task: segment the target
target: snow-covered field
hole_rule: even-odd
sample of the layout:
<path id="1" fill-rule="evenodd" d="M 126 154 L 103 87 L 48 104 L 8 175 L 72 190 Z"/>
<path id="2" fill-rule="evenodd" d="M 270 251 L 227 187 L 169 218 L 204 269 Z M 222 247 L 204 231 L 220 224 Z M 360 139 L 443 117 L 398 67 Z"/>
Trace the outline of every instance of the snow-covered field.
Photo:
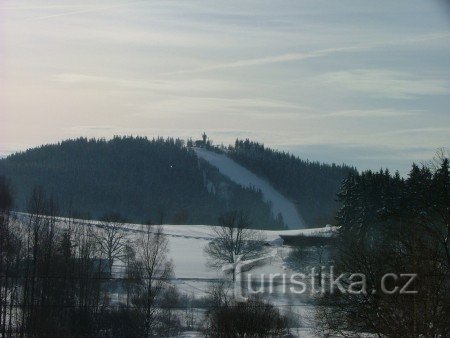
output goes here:
<path id="1" fill-rule="evenodd" d="M 206 296 L 211 285 L 222 279 L 230 279 L 220 270 L 208 268 L 207 259 L 203 251 L 205 247 L 213 237 L 211 226 L 203 225 L 163 225 L 163 232 L 168 236 L 170 250 L 169 255 L 173 261 L 175 277 L 173 281 L 181 292 L 198 298 Z M 325 228 L 278 231 L 262 231 L 270 245 L 268 249 L 267 257 L 254 267 L 244 273 L 247 277 L 250 272 L 254 277 L 263 274 L 267 277 L 271 274 L 291 274 L 295 272 L 290 270 L 286 260 L 291 248 L 282 246 L 280 235 L 329 236 L 335 231 L 336 227 L 323 227 Z M 281 311 L 298 320 L 299 328 L 294 330 L 293 333 L 299 332 L 299 337 L 315 337 L 313 331 L 316 326 L 314 318 L 315 308 L 311 303 L 312 298 L 311 294 L 295 295 L 284 292 L 283 282 L 276 284 L 272 293 L 264 296 L 274 304 L 279 307 Z M 134 229 L 140 226 L 129 224 L 127 228 Z M 192 336 L 185 335 L 182 337 L 195 337 L 195 333 L 188 333 Z"/>
<path id="2" fill-rule="evenodd" d="M 265 201 L 271 201 L 274 215 L 281 213 L 285 224 L 292 229 L 304 228 L 305 224 L 293 203 L 279 192 L 267 182 L 250 171 L 223 154 L 219 154 L 202 148 L 195 148 L 196 155 L 205 160 L 218 169 L 222 174 L 238 184 L 245 187 L 253 187 L 261 191 Z"/>
<path id="3" fill-rule="evenodd" d="M 163 233 L 168 236 L 170 252 L 169 255 L 173 262 L 175 278 L 180 285 L 186 292 L 193 293 L 197 295 L 204 295 L 210 282 L 223 278 L 223 274 L 219 271 L 208 267 L 207 257 L 204 254 L 204 248 L 213 238 L 212 227 L 207 225 L 163 225 Z M 278 252 L 278 255 L 273 258 L 270 262 L 264 265 L 265 269 L 257 268 L 256 273 L 278 273 L 285 272 L 285 265 L 283 261 L 280 257 L 287 254 L 290 249 L 282 246 L 282 240 L 280 235 L 330 236 L 337 229 L 334 227 L 323 227 L 325 228 L 290 230 L 279 231 L 275 230 L 261 230 L 268 244 L 272 245 Z M 140 230 L 142 226 L 137 224 L 126 224 L 124 227 L 132 232 Z"/>
<path id="4" fill-rule="evenodd" d="M 173 261 L 174 274 L 172 282 L 176 285 L 180 292 L 192 297 L 199 298 L 206 296 L 212 284 L 222 280 L 230 280 L 230 276 L 226 276 L 222 270 L 208 267 L 208 260 L 204 253 L 204 248 L 213 238 L 212 226 L 204 225 L 163 225 L 163 233 L 167 236 L 169 243 L 169 258 Z M 248 277 L 249 272 L 255 277 L 264 274 L 264 279 L 271 274 L 285 274 L 289 275 L 298 271 L 292 271 L 286 261 L 291 248 L 282 245 L 281 235 L 329 236 L 338 229 L 334 227 L 325 227 L 323 228 L 278 231 L 268 230 L 262 230 L 268 244 L 267 251 L 264 258 L 249 270 L 242 272 L 242 276 Z M 309 294 L 294 295 L 284 291 L 286 283 L 278 281 L 275 285 L 273 291 L 263 296 L 285 313 L 298 321 L 299 337 L 314 337 L 313 331 L 316 326 L 314 319 L 315 307 L 311 301 L 313 296 Z M 133 240 L 144 227 L 138 224 L 124 224 L 124 230 L 129 233 L 128 239 Z M 76 224 L 80 226 L 96 226 L 101 223 L 96 221 L 71 220 L 72 224 Z M 195 337 L 197 333 L 193 332 L 184 334 L 182 337 Z M 112 269 L 117 273 L 121 272 L 120 262 L 117 267 Z M 59 222 L 62 227 L 67 219 L 59 218 Z M 28 215 L 17 213 L 18 218 L 24 218 Z"/>

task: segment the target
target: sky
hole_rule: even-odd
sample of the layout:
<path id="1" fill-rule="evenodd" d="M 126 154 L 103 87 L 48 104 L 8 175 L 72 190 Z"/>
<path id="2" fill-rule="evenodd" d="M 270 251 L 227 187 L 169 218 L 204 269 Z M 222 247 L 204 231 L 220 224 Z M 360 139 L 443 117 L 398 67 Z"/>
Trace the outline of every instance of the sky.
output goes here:
<path id="1" fill-rule="evenodd" d="M 237 138 L 249 138 L 311 160 L 351 164 L 362 170 L 385 168 L 407 173 L 410 163 L 430 160 L 437 149 L 450 146 L 450 7 L 447 1 L 399 0 L 393 1 L 329 0 L 167 1 L 84 0 L 46 1 L 3 0 L 0 5 L 0 155 L 79 136 L 108 138 L 114 135 L 170 136 L 197 139 L 204 130 L 216 144 L 231 144 Z"/>

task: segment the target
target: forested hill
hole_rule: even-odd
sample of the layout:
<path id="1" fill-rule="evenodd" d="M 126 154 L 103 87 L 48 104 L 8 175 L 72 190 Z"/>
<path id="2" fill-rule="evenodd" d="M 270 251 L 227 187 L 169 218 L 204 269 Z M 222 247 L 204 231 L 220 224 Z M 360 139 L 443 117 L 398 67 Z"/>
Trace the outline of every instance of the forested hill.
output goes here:
<path id="1" fill-rule="evenodd" d="M 111 212 L 118 213 L 132 222 L 141 222 L 191 224 L 214 224 L 220 214 L 229 209 L 242 209 L 248 212 L 253 225 L 260 228 L 271 228 L 281 226 L 273 218 L 269 205 L 262 200 L 260 192 L 243 188 L 225 178 L 214 168 L 199 160 L 193 151 L 184 146 L 183 141 L 176 139 L 150 139 L 138 137 L 116 137 L 109 141 L 83 138 L 65 141 L 52 145 L 47 145 L 14 154 L 0 160 L 0 174 L 10 180 L 15 193 L 15 210 L 26 211 L 28 198 L 35 187 L 40 186 L 48 195 L 52 195 L 58 203 L 61 215 L 71 215 L 83 218 L 89 217 L 98 218 Z"/>
<path id="2" fill-rule="evenodd" d="M 345 165 L 325 164 L 303 160 L 288 153 L 270 149 L 259 143 L 247 140 L 243 141 L 238 139 L 233 147 L 229 148 L 228 155 L 233 159 L 253 172 L 265 178 L 278 190 L 294 202 L 308 226 L 321 225 L 326 222 L 332 222 L 338 206 L 336 196 L 345 178 L 352 172 L 357 172 L 354 168 Z"/>

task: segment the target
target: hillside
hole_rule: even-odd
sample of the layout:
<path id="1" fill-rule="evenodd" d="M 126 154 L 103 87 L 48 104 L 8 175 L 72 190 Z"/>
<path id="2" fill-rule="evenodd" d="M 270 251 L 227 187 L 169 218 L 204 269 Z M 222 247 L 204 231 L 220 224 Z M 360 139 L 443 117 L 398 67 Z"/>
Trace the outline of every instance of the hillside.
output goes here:
<path id="1" fill-rule="evenodd" d="M 215 167 L 219 169 L 220 173 L 222 174 L 244 187 L 254 187 L 261 192 L 264 200 L 270 203 L 273 212 L 279 220 L 280 223 L 284 223 L 289 228 L 304 228 L 305 226 L 304 222 L 295 205 L 288 199 L 270 185 L 266 180 L 262 179 L 247 169 L 240 165 L 224 154 L 222 154 L 202 148 L 196 148 L 195 151 L 197 155 Z"/>
<path id="2" fill-rule="evenodd" d="M 254 227 L 273 228 L 278 226 L 273 217 L 268 203 L 263 202 L 260 192 L 239 186 L 219 173 L 217 169 L 198 159 L 194 152 L 183 145 L 183 141 L 176 139 L 149 139 L 138 137 L 116 137 L 110 141 L 80 138 L 51 145 L 47 145 L 14 154 L 0 160 L 0 175 L 6 176 L 11 182 L 15 193 L 15 210 L 26 211 L 28 198 L 34 187 L 40 186 L 58 202 L 60 215 L 68 215 L 86 218 L 97 218 L 112 212 L 123 214 L 129 221 L 140 222 L 183 224 L 193 224 L 197 223 L 214 224 L 220 214 L 229 209 L 242 209 L 248 212 Z"/>
<path id="3" fill-rule="evenodd" d="M 353 169 L 346 166 L 328 165 L 305 161 L 286 153 L 273 150 L 254 142 L 237 140 L 234 147 L 230 147 L 225 157 L 209 150 L 184 146 L 184 141 L 177 139 L 149 139 L 141 137 L 116 137 L 111 140 L 81 138 L 35 148 L 0 159 L 0 175 L 10 179 L 15 192 L 15 210 L 27 211 L 27 200 L 35 187 L 41 187 L 58 202 L 61 216 L 69 215 L 85 218 L 99 218 L 110 212 L 120 213 L 132 222 L 143 222 L 181 224 L 214 224 L 220 214 L 227 210 L 242 209 L 248 213 L 253 227 L 268 229 L 288 226 L 292 228 L 310 227 L 331 223 L 338 205 L 335 198 L 342 181 Z"/>
<path id="4" fill-rule="evenodd" d="M 304 160 L 287 153 L 267 148 L 258 142 L 252 142 L 248 140 L 236 140 L 234 147 L 230 147 L 227 153 L 228 156 L 254 173 L 267 180 L 270 184 L 293 202 L 306 223 L 310 227 L 333 222 L 335 213 L 338 208 L 336 197 L 343 181 L 351 172 L 355 172 L 355 169 L 345 165 L 326 164 Z"/>

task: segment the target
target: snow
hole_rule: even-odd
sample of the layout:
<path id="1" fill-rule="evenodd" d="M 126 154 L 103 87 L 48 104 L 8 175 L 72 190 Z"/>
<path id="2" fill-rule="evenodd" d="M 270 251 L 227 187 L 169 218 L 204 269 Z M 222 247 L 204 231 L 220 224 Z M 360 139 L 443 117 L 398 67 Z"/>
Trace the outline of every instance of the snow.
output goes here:
<path id="1" fill-rule="evenodd" d="M 175 336 L 177 338 L 191 338 L 204 337 L 204 334 L 200 333 L 202 332 L 194 331 L 187 331 L 185 332 L 184 332 L 179 335 Z"/>
<path id="2" fill-rule="evenodd" d="M 240 257 L 239 255 L 239 259 L 235 260 L 237 265 L 239 265 L 240 272 L 241 271 L 246 271 L 250 269 L 254 266 L 269 260 L 273 258 L 277 255 L 277 250 L 275 249 L 268 254 L 254 259 L 240 261 Z M 222 266 L 222 272 L 228 272 L 228 273 L 233 271 L 234 265 L 232 264 L 227 264 Z"/>
<path id="3" fill-rule="evenodd" d="M 316 338 L 318 337 L 314 330 L 307 328 L 292 328 L 291 330 L 290 328 L 291 335 L 288 337 L 293 337 L 312 338 Z M 175 337 L 178 338 L 193 338 L 204 337 L 204 334 L 200 332 L 196 331 L 187 331 Z"/>
<path id="4" fill-rule="evenodd" d="M 164 234 L 168 236 L 169 242 L 169 255 L 172 260 L 174 269 L 175 277 L 181 281 L 193 283 L 194 287 L 187 288 L 191 291 L 197 289 L 199 283 L 203 284 L 223 277 L 216 269 L 208 268 L 208 260 L 204 253 L 204 248 L 214 237 L 211 225 L 162 225 Z M 278 255 L 283 251 L 281 247 L 282 241 L 280 235 L 289 236 L 303 235 L 304 236 L 330 236 L 337 231 L 337 227 L 326 227 L 321 228 L 290 230 L 261 230 L 268 243 L 277 248 Z M 141 224 L 124 224 L 124 230 L 130 232 L 130 237 L 135 236 L 135 233 L 143 229 Z M 282 262 L 279 262 L 274 265 L 269 263 L 265 272 L 283 272 Z M 70 222 L 81 225 L 90 226 L 95 226 L 102 223 L 98 221 L 72 220 Z M 70 221 L 66 218 L 58 217 L 57 219 L 62 223 Z M 24 218 L 28 216 L 24 213 L 16 213 L 17 217 Z M 269 258 L 273 261 L 272 257 L 263 257 L 262 260 Z M 258 268 L 258 273 L 263 272 Z M 272 250 L 270 255 L 274 255 Z"/>
<path id="5" fill-rule="evenodd" d="M 198 298 L 206 296 L 212 284 L 224 279 L 224 272 L 219 269 L 208 268 L 207 259 L 203 250 L 213 237 L 212 226 L 204 225 L 162 225 L 163 233 L 167 235 L 169 242 L 169 258 L 173 261 L 174 277 L 172 281 L 181 293 Z M 294 273 L 288 267 L 285 260 L 292 248 L 281 245 L 280 235 L 329 236 L 338 229 L 330 226 L 322 228 L 278 231 L 261 230 L 270 244 L 266 253 L 259 258 L 241 262 L 243 276 L 250 273 L 256 278 L 262 274 L 266 276 L 273 274 Z M 274 293 L 267 295 L 268 299 L 283 311 L 301 319 L 299 323 L 301 328 L 292 330 L 294 335 L 298 332 L 301 337 L 315 336 L 311 333 L 316 324 L 314 320 L 315 306 L 310 304 L 311 298 L 309 294 L 299 295 L 283 292 L 283 284 L 279 284 L 274 287 Z M 125 224 L 124 229 L 130 234 L 129 239 L 133 239 L 142 229 L 142 225 L 136 224 Z M 70 221 L 81 226 L 95 226 L 101 223 L 96 221 L 72 220 Z M 198 332 L 187 332 L 179 337 L 196 337 Z M 59 223 L 62 227 L 68 220 L 64 218 L 58 218 Z M 27 215 L 16 213 L 19 217 L 24 219 Z M 115 301 L 119 302 L 119 295 L 113 295 Z M 285 284 L 288 288 L 289 281 Z M 120 265 L 116 271 L 120 271 Z"/>
<path id="6" fill-rule="evenodd" d="M 207 259 L 204 253 L 204 247 L 208 244 L 207 240 L 188 238 L 183 238 L 171 237 L 169 240 L 169 245 L 170 255 L 173 260 L 175 276 L 181 278 L 190 278 L 194 279 L 203 278 L 218 278 L 220 277 L 215 269 L 209 269 L 207 266 Z"/>
<path id="7" fill-rule="evenodd" d="M 204 248 L 213 238 L 212 226 L 204 225 L 163 225 L 163 233 L 167 235 L 169 239 L 169 244 L 170 256 L 173 261 L 174 272 L 176 278 L 186 279 L 190 280 L 194 283 L 198 283 L 204 280 L 214 280 L 222 277 L 216 270 L 208 268 L 207 263 L 207 258 L 204 253 Z M 338 228 L 334 227 L 323 228 L 290 230 L 276 231 L 278 230 L 261 230 L 268 243 L 279 247 L 282 243 L 280 235 L 293 236 L 297 235 L 312 236 L 329 236 Z M 131 230 L 138 230 L 143 226 L 135 224 L 126 224 L 125 227 Z M 257 260 L 266 260 L 274 255 L 273 250 L 269 257 L 262 257 Z M 244 265 L 252 262 L 242 262 Z M 280 270 L 277 267 L 276 271 Z"/>
<path id="8" fill-rule="evenodd" d="M 285 224 L 292 229 L 305 228 L 305 224 L 293 203 L 279 192 L 267 182 L 250 171 L 223 154 L 219 154 L 202 148 L 194 148 L 197 156 L 205 160 L 210 164 L 218 169 L 222 174 L 243 187 L 253 187 L 261 191 L 263 195 L 263 200 L 271 202 L 274 215 L 281 213 Z"/>
<path id="9" fill-rule="evenodd" d="M 165 224 L 163 227 L 163 233 L 172 237 L 187 238 L 210 240 L 214 238 L 214 235 L 212 231 L 212 226 L 208 225 L 175 225 Z M 298 235 L 309 236 L 330 236 L 338 230 L 338 227 L 332 226 L 328 226 L 324 227 L 306 229 L 286 230 L 261 230 L 268 242 L 276 241 L 281 236 L 294 236 Z M 128 224 L 125 226 L 132 228 L 139 229 L 140 225 L 132 224 Z"/>
<path id="10" fill-rule="evenodd" d="M 171 225 L 167 224 L 162 226 L 164 234 L 168 236 L 169 242 L 169 255 L 173 263 L 175 278 L 183 282 L 189 282 L 190 286 L 188 288 L 190 291 L 200 289 L 199 284 L 205 284 L 223 277 L 220 272 L 215 269 L 208 268 L 208 260 L 204 253 L 204 248 L 214 237 L 211 225 Z M 306 236 L 330 236 L 337 231 L 337 227 L 332 227 L 329 226 L 321 228 L 290 230 L 261 230 L 268 243 L 277 248 L 277 255 L 281 255 L 287 248 L 281 248 L 282 242 L 280 235 L 289 236 L 301 235 Z M 271 250 L 270 257 L 263 257 L 259 259 L 267 262 L 269 258 L 272 263 L 266 264 L 263 272 L 260 267 L 256 269 L 259 273 L 264 272 L 268 273 L 283 272 L 283 262 L 278 261 L 273 258 L 275 255 L 273 250 Z M 129 232 L 131 239 L 139 231 L 143 229 L 141 224 L 124 224 L 124 229 Z M 98 221 L 69 220 L 75 224 L 90 226 L 95 226 L 102 223 Z M 57 219 L 62 223 L 69 221 L 67 218 L 58 217 Z M 24 218 L 28 215 L 24 213 L 15 213 L 20 218 Z"/>
<path id="11" fill-rule="evenodd" d="M 267 232 L 267 241 L 275 241 L 280 235 L 283 236 L 311 236 L 326 237 L 330 237 L 334 235 L 340 227 L 332 226 L 325 226 L 327 227 L 318 228 L 302 229 L 296 230 L 274 231 Z"/>
<path id="12" fill-rule="evenodd" d="M 223 278 L 223 271 L 207 268 L 207 259 L 204 254 L 203 249 L 213 237 L 211 226 L 203 225 L 163 225 L 163 232 L 168 236 L 170 245 L 170 255 L 174 264 L 175 278 L 174 282 L 182 293 L 193 296 L 197 298 L 206 296 L 211 284 Z M 284 313 L 299 319 L 299 327 L 291 330 L 292 334 L 301 337 L 315 337 L 314 328 L 318 325 L 315 321 L 315 306 L 311 304 L 311 294 L 296 295 L 283 291 L 283 284 L 275 285 L 273 294 L 266 294 L 267 298 Z M 293 248 L 282 246 L 270 246 L 265 254 L 260 258 L 241 262 L 242 276 L 250 273 L 256 278 L 263 274 L 267 277 L 271 274 L 285 274 L 289 275 L 295 272 L 288 268 L 285 259 Z M 262 230 L 270 244 L 279 243 L 280 235 L 330 236 L 338 229 L 334 227 L 325 227 L 323 228 L 278 231 Z M 193 332 L 180 337 L 195 337 L 197 333 Z M 241 280 L 241 276 L 237 276 L 237 280 Z M 290 286 L 287 280 L 287 289 Z M 224 267 L 225 271 L 230 267 Z"/>

